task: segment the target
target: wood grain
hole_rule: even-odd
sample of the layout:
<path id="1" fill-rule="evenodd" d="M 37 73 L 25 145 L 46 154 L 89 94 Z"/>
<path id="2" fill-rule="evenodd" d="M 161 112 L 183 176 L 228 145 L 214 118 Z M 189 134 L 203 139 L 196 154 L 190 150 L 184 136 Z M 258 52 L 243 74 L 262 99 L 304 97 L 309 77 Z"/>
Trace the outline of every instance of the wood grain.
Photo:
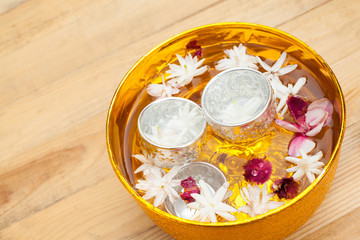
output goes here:
<path id="1" fill-rule="evenodd" d="M 107 109 L 113 94 L 121 78 L 134 63 L 151 48 L 167 38 L 193 27 L 216 22 L 233 21 L 253 22 L 276 27 L 298 37 L 317 51 L 330 65 L 336 74 L 343 89 L 347 106 L 347 128 L 335 180 L 326 199 L 312 218 L 288 239 L 359 239 L 360 187 L 360 165 L 358 160 L 360 151 L 360 84 L 358 77 L 360 62 L 360 2 L 356 0 L 304 0 L 300 1 L 272 0 L 267 1 L 227 0 L 172 1 L 72 0 L 48 1 L 44 0 L 5 0 L 0 2 L 0 138 L 0 239 L 173 239 L 161 231 L 141 210 L 121 185 L 112 170 L 107 156 L 105 142 L 105 125 Z"/>

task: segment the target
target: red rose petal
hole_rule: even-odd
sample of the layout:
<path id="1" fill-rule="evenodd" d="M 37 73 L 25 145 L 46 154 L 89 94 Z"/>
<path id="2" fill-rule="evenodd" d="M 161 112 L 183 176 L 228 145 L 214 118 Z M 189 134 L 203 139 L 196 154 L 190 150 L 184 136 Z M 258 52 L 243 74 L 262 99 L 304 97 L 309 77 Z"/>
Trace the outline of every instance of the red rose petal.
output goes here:
<path id="1" fill-rule="evenodd" d="M 300 97 L 296 96 L 289 96 L 287 103 L 290 113 L 293 118 L 299 125 L 303 125 L 304 123 L 305 117 L 309 104 L 306 100 Z"/>
<path id="2" fill-rule="evenodd" d="M 309 153 L 316 145 L 314 141 L 312 141 L 312 139 L 303 135 L 303 134 L 296 133 L 290 142 L 288 150 L 289 155 L 293 157 L 297 157 L 301 155 L 300 152 L 301 149 L 304 153 Z"/>
<path id="3" fill-rule="evenodd" d="M 186 203 L 190 203 L 195 201 L 195 199 L 190 195 L 194 193 L 200 194 L 200 190 L 196 184 L 195 180 L 190 176 L 188 178 L 181 181 L 181 186 L 184 188 L 184 192 L 180 194 L 180 196 Z"/>

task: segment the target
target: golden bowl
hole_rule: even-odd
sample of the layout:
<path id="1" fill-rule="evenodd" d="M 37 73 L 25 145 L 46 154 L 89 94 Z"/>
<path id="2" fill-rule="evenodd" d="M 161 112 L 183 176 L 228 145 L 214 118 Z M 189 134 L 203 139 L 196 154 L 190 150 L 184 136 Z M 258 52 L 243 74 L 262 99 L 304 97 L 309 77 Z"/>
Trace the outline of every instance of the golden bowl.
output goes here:
<path id="1" fill-rule="evenodd" d="M 309 219 L 324 199 L 334 177 L 338 161 L 340 148 L 343 139 L 345 127 L 345 105 L 342 91 L 334 74 L 328 65 L 316 52 L 303 42 L 288 34 L 276 29 L 256 24 L 242 23 L 218 23 L 195 28 L 175 36 L 158 45 L 141 58 L 129 71 L 121 81 L 112 100 L 109 110 L 106 127 L 106 138 L 109 157 L 114 170 L 120 181 L 148 216 L 162 229 L 177 239 L 272 239 L 282 239 L 291 234 Z M 195 38 L 203 47 L 221 44 L 237 44 L 241 43 L 261 45 L 280 51 L 286 51 L 292 57 L 303 64 L 316 78 L 325 96 L 333 102 L 334 108 L 333 118 L 334 122 L 333 129 L 331 156 L 322 173 L 314 182 L 293 199 L 275 210 L 242 222 L 232 222 L 202 223 L 183 219 L 156 208 L 150 203 L 144 200 L 134 189 L 134 177 L 130 160 L 129 162 L 130 146 L 127 132 L 135 129 L 126 129 L 127 124 L 137 120 L 136 112 L 144 108 L 147 103 L 139 100 L 144 94 L 143 90 L 149 82 L 158 76 L 160 70 L 165 68 L 168 63 L 176 60 L 175 53 L 185 56 L 185 45 Z M 263 57 L 276 59 L 272 51 L 265 51 Z"/>

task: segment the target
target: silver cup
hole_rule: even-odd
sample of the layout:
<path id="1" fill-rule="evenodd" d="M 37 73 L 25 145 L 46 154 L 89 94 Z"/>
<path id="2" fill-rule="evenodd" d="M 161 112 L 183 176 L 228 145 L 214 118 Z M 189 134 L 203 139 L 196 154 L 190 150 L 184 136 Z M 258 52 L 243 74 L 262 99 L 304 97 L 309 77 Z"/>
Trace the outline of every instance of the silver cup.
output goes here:
<path id="1" fill-rule="evenodd" d="M 239 142 L 251 142 L 259 138 L 267 132 L 274 119 L 276 113 L 275 104 L 275 100 L 273 96 L 273 92 L 269 80 L 263 74 L 256 70 L 244 68 L 234 68 L 220 73 L 210 80 L 203 92 L 201 102 L 206 119 L 209 124 L 215 133 L 224 139 Z"/>
<path id="2" fill-rule="evenodd" d="M 227 181 L 224 175 L 218 168 L 213 165 L 206 162 L 192 162 L 194 163 L 187 164 L 181 167 L 179 171 L 172 180 L 176 180 L 180 181 L 185 179 L 191 176 L 195 181 L 198 185 L 200 180 L 205 181 L 208 185 L 209 189 L 214 193 Z M 191 217 L 194 213 L 194 211 L 187 207 L 185 201 L 179 198 L 172 204 L 168 198 L 166 198 L 165 203 L 165 207 L 168 212 L 179 217 L 187 219 L 191 219 Z M 178 185 L 175 189 L 178 193 L 182 192 L 182 186 Z"/>
<path id="3" fill-rule="evenodd" d="M 138 129 L 141 136 L 140 145 L 144 154 L 153 156 L 156 165 L 163 168 L 170 168 L 176 165 L 181 165 L 195 160 L 198 156 L 204 144 L 204 133 L 207 125 L 201 108 L 194 102 L 184 98 L 172 97 L 154 101 L 145 107 L 140 114 L 138 121 Z"/>

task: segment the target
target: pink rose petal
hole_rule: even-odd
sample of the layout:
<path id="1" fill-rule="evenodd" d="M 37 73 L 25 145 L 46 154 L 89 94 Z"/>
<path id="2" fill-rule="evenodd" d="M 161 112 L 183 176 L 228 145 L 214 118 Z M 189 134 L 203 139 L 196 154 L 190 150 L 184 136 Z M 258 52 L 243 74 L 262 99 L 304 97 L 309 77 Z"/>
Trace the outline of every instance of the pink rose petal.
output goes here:
<path id="1" fill-rule="evenodd" d="M 308 126 L 311 127 L 311 130 L 308 130 L 306 133 L 307 136 L 314 136 L 320 132 L 324 126 L 326 121 L 328 118 L 328 113 L 323 111 L 322 110 L 323 115 L 318 117 L 320 118 L 318 119 L 316 119 L 317 124 L 313 126 Z M 314 123 L 313 121 L 312 123 Z"/>
<path id="2" fill-rule="evenodd" d="M 307 131 L 305 135 L 308 136 L 312 137 L 316 135 L 321 132 L 322 129 L 324 125 L 322 122 L 321 124 L 319 124 L 314 128 L 313 128 L 309 131 Z"/>
<path id="3" fill-rule="evenodd" d="M 324 111 L 320 109 L 316 108 L 308 111 L 305 115 L 306 120 L 306 124 L 311 127 L 312 127 L 316 126 L 322 122 L 325 122 L 326 119 L 325 118 L 324 120 L 325 114 L 327 118 L 327 112 Z"/>
<path id="4" fill-rule="evenodd" d="M 308 109 L 309 111 L 313 109 L 320 109 L 328 113 L 328 118 L 326 120 L 324 125 L 326 125 L 331 121 L 333 110 L 333 106 L 330 100 L 325 98 L 319 100 L 317 100 L 310 104 L 310 105 Z"/>
<path id="5" fill-rule="evenodd" d="M 277 119 L 275 119 L 275 123 L 281 127 L 285 128 L 286 129 L 293 132 L 304 133 L 305 131 L 306 130 L 299 125 L 294 123 L 289 123 L 289 122 Z"/>
<path id="6" fill-rule="evenodd" d="M 308 153 L 315 148 L 316 144 L 310 139 L 312 138 L 307 137 L 302 134 L 296 133 L 290 142 L 288 152 L 289 155 L 293 157 L 297 157 L 301 155 L 300 152 L 300 150 L 305 153 Z"/>

